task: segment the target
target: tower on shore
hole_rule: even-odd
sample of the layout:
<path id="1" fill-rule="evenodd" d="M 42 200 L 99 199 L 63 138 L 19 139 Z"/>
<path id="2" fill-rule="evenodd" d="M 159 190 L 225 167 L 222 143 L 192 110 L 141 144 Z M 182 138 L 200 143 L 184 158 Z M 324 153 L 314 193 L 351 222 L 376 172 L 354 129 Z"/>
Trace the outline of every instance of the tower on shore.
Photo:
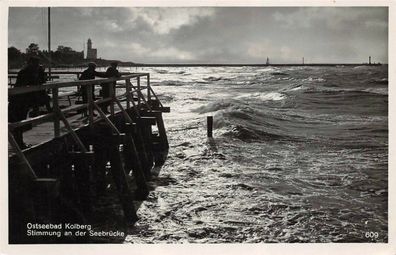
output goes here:
<path id="1" fill-rule="evenodd" d="M 266 60 L 266 65 L 269 65 L 270 64 L 268 56 Z"/>
<path id="2" fill-rule="evenodd" d="M 369 65 L 371 65 L 371 56 L 369 56 Z"/>
<path id="3" fill-rule="evenodd" d="M 87 54 L 86 59 L 89 60 L 93 60 L 97 59 L 97 49 L 93 48 L 92 47 L 92 42 L 90 38 L 89 38 L 87 42 Z"/>

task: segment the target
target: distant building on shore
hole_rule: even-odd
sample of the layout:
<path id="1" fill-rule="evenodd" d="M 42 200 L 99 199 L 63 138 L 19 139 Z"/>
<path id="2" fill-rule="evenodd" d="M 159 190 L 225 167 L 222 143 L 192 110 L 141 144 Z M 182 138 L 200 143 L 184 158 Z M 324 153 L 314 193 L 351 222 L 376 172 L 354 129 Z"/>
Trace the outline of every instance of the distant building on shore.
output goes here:
<path id="1" fill-rule="evenodd" d="M 97 50 L 96 48 L 92 48 L 92 42 L 90 38 L 89 38 L 87 42 L 87 54 L 86 59 L 89 60 L 93 60 L 97 59 Z"/>

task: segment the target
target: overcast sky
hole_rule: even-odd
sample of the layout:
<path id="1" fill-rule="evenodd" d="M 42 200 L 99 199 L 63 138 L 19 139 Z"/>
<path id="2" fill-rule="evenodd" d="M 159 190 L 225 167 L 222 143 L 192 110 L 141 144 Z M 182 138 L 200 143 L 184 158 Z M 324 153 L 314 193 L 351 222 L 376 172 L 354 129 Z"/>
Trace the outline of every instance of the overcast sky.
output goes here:
<path id="1" fill-rule="evenodd" d="M 143 63 L 265 63 L 267 55 L 272 63 L 300 63 L 304 56 L 306 63 L 358 63 L 367 62 L 369 54 L 375 62 L 388 62 L 388 9 L 384 7 L 306 7 L 302 8 L 288 7 L 264 7 L 162 8 L 130 8 L 120 7 L 112 8 L 96 7 L 92 8 L 80 7 L 55 7 L 51 9 L 52 41 L 52 50 L 59 45 L 68 46 L 81 52 L 88 38 L 92 39 L 93 47 L 98 49 L 98 57 Z M 9 46 L 13 46 L 24 51 L 31 41 L 37 43 L 41 49 L 47 49 L 47 8 L 10 7 L 9 12 Z"/>

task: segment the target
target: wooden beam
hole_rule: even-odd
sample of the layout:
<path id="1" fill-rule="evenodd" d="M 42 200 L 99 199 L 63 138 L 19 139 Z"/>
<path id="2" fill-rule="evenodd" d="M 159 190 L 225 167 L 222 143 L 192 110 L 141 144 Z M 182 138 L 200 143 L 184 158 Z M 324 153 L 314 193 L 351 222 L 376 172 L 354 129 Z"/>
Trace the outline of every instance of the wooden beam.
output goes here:
<path id="1" fill-rule="evenodd" d="M 138 88 L 136 89 L 131 82 L 130 86 L 135 89 L 138 95 L 138 107 L 140 110 L 140 101 L 142 100 L 140 100 L 141 98 L 149 110 L 151 110 L 151 108 L 149 104 L 147 102 L 139 87 L 140 87 L 140 77 L 138 77 L 138 85 L 137 83 Z"/>
<path id="2" fill-rule="evenodd" d="M 120 102 L 118 101 L 120 100 L 115 99 L 115 101 L 123 114 L 125 119 L 126 119 L 128 123 L 132 124 L 133 122 L 132 118 L 129 115 L 122 106 Z"/>
<path id="3" fill-rule="evenodd" d="M 8 95 L 13 95 L 22 94 L 30 92 L 46 90 L 56 88 L 70 87 L 77 86 L 84 86 L 95 85 L 117 81 L 122 80 L 145 76 L 146 74 L 141 73 L 143 74 L 138 73 L 140 74 L 134 74 L 123 76 L 116 78 L 103 78 L 88 80 L 82 80 L 66 82 L 49 82 L 41 85 L 37 85 L 21 87 L 12 88 L 8 89 Z"/>
<path id="4" fill-rule="evenodd" d="M 58 113 L 60 118 L 63 122 L 66 128 L 67 128 L 71 135 L 73 139 L 77 144 L 82 152 L 86 152 L 88 151 L 85 147 L 85 146 L 79 138 L 78 136 L 71 126 L 68 122 L 64 115 L 63 116 L 62 112 L 60 112 Z"/>
<path id="5" fill-rule="evenodd" d="M 96 110 L 97 110 L 100 115 L 105 121 L 112 129 L 117 135 L 120 135 L 121 133 L 117 128 L 110 120 L 97 104 L 94 102 L 93 101 L 93 105 Z"/>
<path id="6" fill-rule="evenodd" d="M 22 151 L 18 145 L 10 131 L 8 131 L 8 139 L 12 146 L 15 150 L 18 156 L 21 160 L 27 167 L 28 171 L 29 174 L 32 179 L 37 179 L 37 176 L 31 166 L 29 162 L 26 158 Z"/>

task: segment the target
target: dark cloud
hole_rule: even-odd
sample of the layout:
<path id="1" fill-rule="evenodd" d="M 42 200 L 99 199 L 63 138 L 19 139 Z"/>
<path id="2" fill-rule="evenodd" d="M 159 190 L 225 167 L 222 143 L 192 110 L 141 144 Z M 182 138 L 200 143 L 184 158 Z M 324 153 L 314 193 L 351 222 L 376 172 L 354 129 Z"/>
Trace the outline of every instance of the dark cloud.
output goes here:
<path id="1" fill-rule="evenodd" d="M 300 62 L 303 56 L 313 62 L 364 62 L 370 54 L 377 61 L 388 62 L 388 9 L 384 7 L 320 7 L 316 8 L 308 7 L 224 7 L 202 8 L 153 8 L 99 7 L 89 8 L 57 7 L 52 9 L 52 35 L 53 49 L 58 45 L 70 46 L 76 50 L 82 50 L 87 39 L 91 38 L 98 51 L 99 56 L 103 58 L 127 60 L 139 62 L 176 63 L 263 63 L 268 55 L 273 63 Z M 9 45 L 24 50 L 30 42 L 37 42 L 41 48 L 46 48 L 47 20 L 47 8 L 11 7 L 9 13 Z"/>

